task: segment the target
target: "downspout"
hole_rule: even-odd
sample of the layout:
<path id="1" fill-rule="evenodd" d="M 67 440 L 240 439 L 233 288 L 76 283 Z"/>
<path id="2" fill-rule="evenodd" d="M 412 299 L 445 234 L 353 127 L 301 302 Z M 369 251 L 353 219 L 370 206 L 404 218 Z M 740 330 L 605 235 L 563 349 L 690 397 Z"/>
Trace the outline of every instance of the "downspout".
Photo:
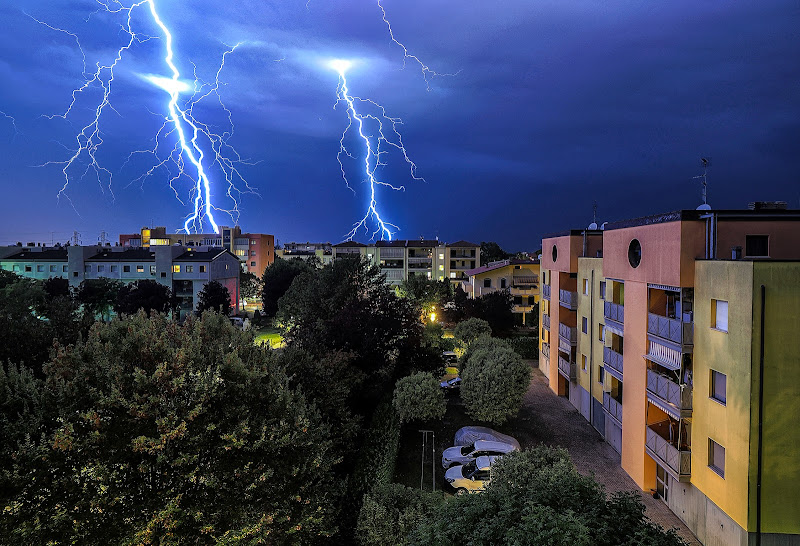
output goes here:
<path id="1" fill-rule="evenodd" d="M 593 328 L 594 292 L 594 269 L 592 269 L 590 279 L 591 279 L 590 290 L 590 308 L 589 329 L 590 345 L 589 368 L 589 377 L 590 381 L 589 386 L 589 421 L 593 426 L 593 374 L 592 374 L 594 363 L 593 357 L 594 355 L 593 346 L 594 332 Z"/>
<path id="2" fill-rule="evenodd" d="M 763 425 L 763 400 L 764 362 L 765 340 L 764 342 L 765 324 L 765 295 L 766 290 L 765 285 L 761 284 L 760 326 L 759 369 L 759 385 L 758 402 L 759 406 L 758 419 L 757 469 L 756 490 L 756 535 L 755 546 L 760 546 L 761 542 L 761 519 L 762 497 L 762 478 L 763 456 L 763 443 L 762 439 Z"/>

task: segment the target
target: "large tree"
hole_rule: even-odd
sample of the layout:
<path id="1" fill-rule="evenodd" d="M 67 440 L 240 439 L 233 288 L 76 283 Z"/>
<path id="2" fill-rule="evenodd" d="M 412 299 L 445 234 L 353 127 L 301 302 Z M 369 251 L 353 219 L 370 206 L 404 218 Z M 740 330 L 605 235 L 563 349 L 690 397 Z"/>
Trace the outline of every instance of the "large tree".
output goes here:
<path id="1" fill-rule="evenodd" d="M 230 293 L 227 288 L 217 281 L 209 281 L 204 286 L 202 290 L 198 293 L 197 313 L 200 314 L 206 310 L 210 310 L 218 312 L 225 316 L 229 315 L 231 311 Z"/>
<path id="2" fill-rule="evenodd" d="M 102 277 L 95 279 L 87 279 L 81 282 L 76 291 L 76 297 L 78 302 L 82 304 L 85 310 L 95 316 L 99 315 L 104 320 L 108 319 L 111 311 L 116 305 L 123 283 L 117 280 Z"/>
<path id="3" fill-rule="evenodd" d="M 0 377 L 0 406 L 4 411 L 0 424 L 4 439 L 0 489 L 3 516 L 0 520 L 0 535 L 13 544 L 211 544 L 315 543 L 337 531 L 336 512 L 343 485 L 329 471 L 339 458 L 331 449 L 330 430 L 303 395 L 289 388 L 287 377 L 272 353 L 253 344 L 251 335 L 235 330 L 224 316 L 209 313 L 180 325 L 161 315 L 146 317 L 142 311 L 131 318 L 94 325 L 87 340 L 71 347 L 59 347 L 54 360 L 46 367 L 46 382 L 38 382 L 15 369 Z"/>
<path id="4" fill-rule="evenodd" d="M 264 315 L 268 317 L 274 317 L 278 311 L 278 303 L 280 299 L 288 290 L 295 278 L 302 273 L 312 271 L 313 267 L 304 261 L 298 258 L 290 260 L 286 260 L 276 257 L 273 263 L 265 269 L 261 279 L 262 285 L 262 302 Z"/>
<path id="5" fill-rule="evenodd" d="M 503 260 L 510 258 L 512 255 L 501 248 L 499 244 L 495 242 L 481 242 L 480 257 L 480 265 L 485 265 L 491 262 Z"/>
<path id="6" fill-rule="evenodd" d="M 243 271 L 240 274 L 240 290 L 242 298 L 250 299 L 262 296 L 263 286 L 261 278 L 251 272 Z"/>
<path id="7" fill-rule="evenodd" d="M 132 315 L 136 313 L 141 309 L 147 314 L 153 311 L 161 313 L 167 313 L 170 309 L 172 305 L 171 291 L 169 287 L 150 279 L 136 281 L 120 287 L 114 309 L 119 314 Z"/>

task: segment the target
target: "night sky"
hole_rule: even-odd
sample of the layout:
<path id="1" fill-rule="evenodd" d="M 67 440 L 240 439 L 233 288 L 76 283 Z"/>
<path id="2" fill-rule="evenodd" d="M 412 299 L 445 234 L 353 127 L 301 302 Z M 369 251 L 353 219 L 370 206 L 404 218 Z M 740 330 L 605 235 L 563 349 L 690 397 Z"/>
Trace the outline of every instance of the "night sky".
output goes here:
<path id="1" fill-rule="evenodd" d="M 429 89 L 417 64 L 407 61 L 403 70 L 403 50 L 391 41 L 376 0 L 158 0 L 156 6 L 174 36 L 175 61 L 182 73 L 212 80 L 227 44 L 244 43 L 226 59 L 220 93 L 236 129 L 228 142 L 252 163 L 239 169 L 257 193 L 242 196 L 239 222 L 245 231 L 272 233 L 282 241 L 340 241 L 363 214 L 368 200 L 356 160 L 345 163 L 355 195 L 343 182 L 336 156 L 347 119 L 344 108 L 334 109 L 338 75 L 323 64 L 333 57 L 358 60 L 347 76 L 351 93 L 380 102 L 389 115 L 401 117 L 404 143 L 424 182 L 412 180 L 401 156 L 389 154 L 379 177 L 406 190 L 379 193 L 379 211 L 401 229 L 394 237 L 498 242 L 508 250 L 536 250 L 544 233 L 589 225 L 595 200 L 600 223 L 699 205 L 700 157 L 710 157 L 709 201 L 713 208 L 743 208 L 752 200 L 782 200 L 800 208 L 800 4 L 795 0 L 687 2 L 532 0 L 383 0 L 396 38 L 436 72 L 459 74 L 431 78 Z M 82 79 L 82 56 L 73 38 L 37 23 L 30 16 L 79 35 L 90 70 L 98 59 L 107 63 L 126 40 L 119 15 L 96 13 L 98 3 L 84 0 L 25 0 L 0 6 L 0 108 L 8 117 L 0 116 L 0 243 L 65 241 L 78 229 L 84 244 L 95 243 L 103 229 L 110 240 L 152 224 L 178 230 L 190 209 L 177 200 L 163 168 L 143 182 L 135 180 L 153 164 L 140 157 L 126 163 L 130 151 L 152 148 L 169 96 L 140 77 L 144 74 L 168 75 L 160 38 L 138 44 L 124 53 L 116 69 L 111 106 L 100 121 L 104 143 L 96 157 L 114 176 L 111 191 L 77 165 L 64 198 L 55 197 L 64 183 L 60 165 L 35 166 L 69 158 L 75 134 L 89 121 L 100 97 L 96 87 L 81 95 L 67 120 L 42 116 L 64 112 Z M 197 105 L 194 116 L 225 131 L 228 119 L 219 105 L 210 100 Z M 142 10 L 134 25 L 140 32 L 158 37 L 158 29 Z M 225 183 L 211 173 L 216 202 L 224 206 Z M 190 181 L 175 183 L 185 201 Z M 350 140 L 347 148 L 360 155 L 358 142 Z M 231 220 L 218 213 L 216 222 L 229 225 Z"/>

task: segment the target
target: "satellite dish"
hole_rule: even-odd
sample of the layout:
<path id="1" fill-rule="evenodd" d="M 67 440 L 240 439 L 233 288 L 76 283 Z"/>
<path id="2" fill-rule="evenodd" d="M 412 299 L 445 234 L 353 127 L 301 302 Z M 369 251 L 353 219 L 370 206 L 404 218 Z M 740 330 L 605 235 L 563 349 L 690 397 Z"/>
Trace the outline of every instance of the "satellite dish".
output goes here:
<path id="1" fill-rule="evenodd" d="M 598 226 L 596 222 L 591 222 L 593 223 L 590 223 L 587 229 L 592 230 L 597 230 L 598 228 Z"/>
<path id="2" fill-rule="evenodd" d="M 711 210 L 711 206 L 709 204 L 705 203 L 704 203 L 699 206 L 698 206 L 696 210 Z"/>

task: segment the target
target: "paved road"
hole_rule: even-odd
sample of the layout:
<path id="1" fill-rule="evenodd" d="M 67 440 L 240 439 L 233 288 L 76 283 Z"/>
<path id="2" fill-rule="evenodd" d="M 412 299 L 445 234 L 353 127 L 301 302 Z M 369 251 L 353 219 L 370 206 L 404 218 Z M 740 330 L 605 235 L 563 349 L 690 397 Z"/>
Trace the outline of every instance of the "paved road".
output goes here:
<path id="1" fill-rule="evenodd" d="M 556 395 L 548 386 L 547 380 L 538 368 L 533 367 L 531 386 L 525 396 L 522 419 L 529 420 L 535 429 L 539 429 L 535 436 L 546 444 L 563 447 L 567 449 L 579 472 L 585 475 L 593 474 L 595 479 L 604 486 L 607 492 L 628 491 L 641 492 L 636 484 L 621 468 L 619 455 L 597 432 L 567 399 Z M 641 494 L 647 515 L 651 520 L 666 528 L 677 528 L 679 536 L 694 546 L 701 544 L 681 520 L 660 500 L 649 495 Z"/>

